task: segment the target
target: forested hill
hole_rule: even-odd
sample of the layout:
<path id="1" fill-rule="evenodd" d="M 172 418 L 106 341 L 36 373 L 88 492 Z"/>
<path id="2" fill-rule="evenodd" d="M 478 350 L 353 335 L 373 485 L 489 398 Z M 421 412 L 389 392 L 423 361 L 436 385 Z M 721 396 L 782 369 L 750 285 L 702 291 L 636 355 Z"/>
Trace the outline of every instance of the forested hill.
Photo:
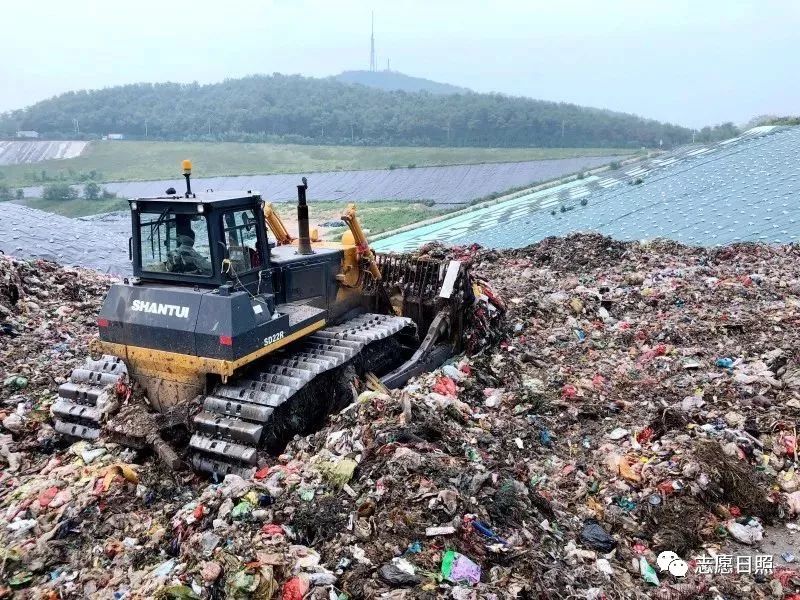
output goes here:
<path id="1" fill-rule="evenodd" d="M 91 91 L 70 92 L 0 116 L 0 135 L 11 135 L 18 130 L 34 130 L 44 137 L 76 138 L 74 120 L 78 121 L 81 137 L 97 136 L 119 132 L 131 138 L 144 138 L 146 126 L 149 139 L 271 141 L 323 144 L 481 146 L 486 147 L 654 147 L 661 141 L 667 147 L 691 141 L 691 130 L 617 112 L 496 94 L 469 93 L 446 95 L 381 90 L 339 82 L 332 78 L 320 79 L 275 74 L 271 76 L 253 76 L 211 84 L 136 84 Z"/>
<path id="2" fill-rule="evenodd" d="M 411 76 L 395 71 L 384 70 L 380 71 L 352 70 L 354 71 L 345 71 L 335 77 L 339 81 L 352 84 L 358 84 L 387 91 L 419 92 L 423 91 L 436 94 L 470 93 L 469 89 L 418 77 Z"/>

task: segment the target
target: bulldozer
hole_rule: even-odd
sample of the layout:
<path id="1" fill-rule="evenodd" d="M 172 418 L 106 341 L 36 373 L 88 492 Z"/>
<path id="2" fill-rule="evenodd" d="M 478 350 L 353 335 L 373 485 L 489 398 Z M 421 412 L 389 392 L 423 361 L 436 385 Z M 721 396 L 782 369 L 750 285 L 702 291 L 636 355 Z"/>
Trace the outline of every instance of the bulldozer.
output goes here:
<path id="1" fill-rule="evenodd" d="M 352 203 L 341 217 L 347 227 L 339 242 L 324 241 L 310 227 L 306 177 L 297 187 L 298 236 L 293 239 L 275 209 L 256 192 L 191 191 L 192 162 L 184 160 L 185 193 L 169 188 L 163 196 L 130 200 L 131 234 L 128 243 L 133 275 L 111 285 L 96 321 L 100 335 L 90 343 L 91 357 L 62 384 L 51 410 L 56 431 L 67 437 L 94 440 L 111 430 L 135 447 L 144 440 L 161 454 L 206 474 L 251 476 L 267 452 L 278 452 L 293 435 L 310 432 L 332 412 L 351 403 L 360 385 L 371 384 L 395 389 L 414 376 L 438 366 L 460 349 L 472 291 L 469 270 L 458 260 L 416 259 L 408 255 L 378 255 L 371 250 Z M 141 403 L 130 400 L 132 390 L 140 391 Z"/>

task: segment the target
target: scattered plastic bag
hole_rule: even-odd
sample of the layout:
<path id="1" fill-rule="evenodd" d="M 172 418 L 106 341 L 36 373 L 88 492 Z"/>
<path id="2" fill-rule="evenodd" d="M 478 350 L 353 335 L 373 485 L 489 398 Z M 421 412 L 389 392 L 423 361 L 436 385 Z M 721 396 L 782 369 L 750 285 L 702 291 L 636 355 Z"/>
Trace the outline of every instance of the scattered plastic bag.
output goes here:
<path id="1" fill-rule="evenodd" d="M 650 584 L 658 586 L 660 582 L 657 575 L 655 570 L 647 561 L 644 557 L 640 557 L 639 562 L 640 570 L 640 574 L 645 581 Z"/>
<path id="2" fill-rule="evenodd" d="M 397 587 L 404 587 L 417 585 L 424 579 L 417 575 L 415 567 L 408 561 L 404 559 L 395 557 L 390 563 L 382 565 L 378 571 L 379 577 L 391 585 Z"/>
<path id="3" fill-rule="evenodd" d="M 742 524 L 736 521 L 730 521 L 726 524 L 726 528 L 733 538 L 742 543 L 750 545 L 754 545 L 763 539 L 764 530 L 760 523 L 751 519 L 746 524 Z"/>
<path id="4" fill-rule="evenodd" d="M 616 548 L 618 542 L 603 529 L 596 519 L 587 519 L 580 534 L 580 539 L 583 545 L 606 554 L 612 551 Z"/>
<path id="5" fill-rule="evenodd" d="M 476 584 L 480 582 L 481 570 L 480 566 L 467 557 L 459 553 L 452 550 L 447 550 L 443 555 L 441 567 L 441 573 L 444 578 L 455 583 L 463 583 Z"/>

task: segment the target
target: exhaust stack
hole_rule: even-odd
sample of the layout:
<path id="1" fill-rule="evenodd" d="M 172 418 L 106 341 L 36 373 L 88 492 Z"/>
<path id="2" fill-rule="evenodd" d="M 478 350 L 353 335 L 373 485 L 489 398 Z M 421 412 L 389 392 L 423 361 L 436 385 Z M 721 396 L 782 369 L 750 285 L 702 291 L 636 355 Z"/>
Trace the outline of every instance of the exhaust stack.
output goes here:
<path id="1" fill-rule="evenodd" d="M 308 206 L 306 201 L 307 179 L 303 176 L 301 185 L 297 185 L 298 197 L 298 205 L 297 207 L 299 236 L 298 237 L 298 254 L 303 255 L 308 255 L 313 254 L 310 237 L 309 228 Z"/>

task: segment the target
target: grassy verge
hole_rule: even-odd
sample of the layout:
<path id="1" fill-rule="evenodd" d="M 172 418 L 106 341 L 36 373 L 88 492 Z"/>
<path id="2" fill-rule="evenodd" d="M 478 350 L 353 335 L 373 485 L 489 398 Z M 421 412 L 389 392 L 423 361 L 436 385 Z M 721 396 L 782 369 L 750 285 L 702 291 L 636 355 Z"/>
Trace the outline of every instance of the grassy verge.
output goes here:
<path id="1" fill-rule="evenodd" d="M 604 148 L 452 148 L 430 147 L 367 147 L 240 143 L 107 141 L 95 141 L 90 144 L 81 156 L 70 159 L 45 161 L 33 164 L 0 166 L 0 181 L 10 187 L 20 187 L 58 181 L 74 183 L 90 177 L 98 181 L 146 180 L 173 177 L 180 173 L 180 161 L 189 157 L 193 162 L 196 177 L 344 170 L 378 169 L 521 161 L 630 154 L 632 150 Z"/>
<path id="2" fill-rule="evenodd" d="M 379 201 L 357 204 L 357 214 L 363 228 L 371 235 L 391 230 L 447 213 L 453 210 L 448 208 L 432 207 L 425 204 L 390 201 Z M 347 204 L 335 202 L 315 202 L 310 207 L 310 221 L 313 226 L 327 222 L 338 221 L 341 214 Z M 291 232 L 296 229 L 296 206 L 290 203 L 275 204 L 277 211 Z M 331 240 L 337 238 L 345 229 L 328 229 L 323 236 Z"/>

